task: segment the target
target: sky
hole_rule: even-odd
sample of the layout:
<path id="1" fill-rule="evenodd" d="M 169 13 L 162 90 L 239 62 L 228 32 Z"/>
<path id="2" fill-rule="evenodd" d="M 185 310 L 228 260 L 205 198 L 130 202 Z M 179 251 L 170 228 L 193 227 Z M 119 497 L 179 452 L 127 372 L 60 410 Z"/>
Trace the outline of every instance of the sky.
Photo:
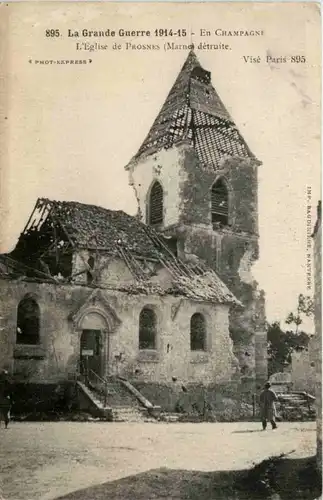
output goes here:
<path id="1" fill-rule="evenodd" d="M 229 49 L 194 50 L 203 67 L 211 72 L 213 84 L 252 151 L 263 164 L 259 168 L 259 208 L 260 258 L 254 269 L 255 277 L 266 293 L 267 320 L 283 320 L 290 310 L 295 309 L 298 293 L 313 294 L 306 288 L 307 206 L 310 206 L 309 226 L 314 227 L 317 201 L 320 197 L 320 18 L 317 4 L 270 3 L 252 4 L 231 3 L 187 4 L 40 3 L 2 4 L 2 63 L 0 70 L 5 77 L 0 111 L 1 125 L 1 252 L 11 251 L 24 227 L 38 197 L 62 200 L 73 200 L 136 213 L 136 201 L 124 167 L 138 150 L 167 95 L 188 54 L 188 49 L 164 50 L 164 42 L 189 43 L 229 44 Z M 68 30 L 81 32 L 83 29 L 116 31 L 116 37 L 68 37 Z M 187 29 L 187 37 L 155 37 L 154 29 Z M 264 32 L 263 36 L 224 36 L 223 30 L 256 30 Z M 151 37 L 119 37 L 118 29 L 151 31 Z M 93 51 L 77 50 L 76 44 L 82 42 L 97 43 L 108 46 L 106 50 Z M 126 43 L 159 45 L 159 50 L 126 49 Z M 69 60 L 86 60 L 87 64 L 42 64 L 36 61 Z M 59 29 L 59 37 L 45 36 L 48 29 Z M 300 56 L 305 62 L 291 62 L 291 56 Z M 201 36 L 200 29 L 211 31 L 211 37 Z M 121 50 L 112 50 L 113 43 L 121 44 Z M 246 57 L 260 58 L 260 62 L 252 62 Z M 223 33 L 215 36 L 215 30 Z"/>

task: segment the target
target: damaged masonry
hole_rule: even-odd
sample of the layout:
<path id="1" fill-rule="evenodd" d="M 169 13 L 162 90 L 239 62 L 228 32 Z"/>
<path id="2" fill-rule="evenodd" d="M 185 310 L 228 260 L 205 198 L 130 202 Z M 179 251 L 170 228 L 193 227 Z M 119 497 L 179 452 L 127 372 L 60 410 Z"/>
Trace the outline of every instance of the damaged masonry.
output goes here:
<path id="1" fill-rule="evenodd" d="M 151 399 L 152 403 L 172 410 L 171 392 L 176 380 L 191 387 L 206 386 L 226 390 L 253 390 L 267 378 L 264 296 L 251 276 L 251 267 L 258 257 L 258 238 L 257 169 L 260 163 L 251 152 L 211 83 L 211 74 L 202 68 L 195 54 L 191 51 L 148 135 L 137 153 L 126 167 L 138 204 L 137 216 L 77 202 L 39 198 L 14 251 L 0 256 L 2 344 L 0 366 L 10 370 L 18 380 L 35 384 L 55 384 L 73 379 L 79 381 L 89 400 L 94 381 L 119 377 L 130 386 L 140 388 L 142 397 Z M 92 387 L 85 384 L 92 373 Z"/>

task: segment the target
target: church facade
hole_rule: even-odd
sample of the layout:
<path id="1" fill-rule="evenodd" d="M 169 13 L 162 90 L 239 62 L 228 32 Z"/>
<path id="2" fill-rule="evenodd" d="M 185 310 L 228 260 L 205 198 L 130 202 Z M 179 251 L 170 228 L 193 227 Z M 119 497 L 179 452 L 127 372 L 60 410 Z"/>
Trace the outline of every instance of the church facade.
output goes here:
<path id="1" fill-rule="evenodd" d="M 40 198 L 12 254 L 1 256 L 1 310 L 2 334 L 1 365 L 12 373 L 19 380 L 34 383 L 51 383 L 78 378 L 86 374 L 97 380 L 112 376 L 121 376 L 132 381 L 171 384 L 175 379 L 182 383 L 217 384 L 227 383 L 240 374 L 229 332 L 229 310 L 231 306 L 243 307 L 211 268 L 180 260 L 168 246 L 168 241 L 151 228 L 128 214 L 74 202 L 58 202 Z"/>
<path id="2" fill-rule="evenodd" d="M 261 384 L 267 377 L 264 295 L 252 278 L 251 267 L 258 257 L 258 236 L 257 171 L 260 163 L 250 151 L 212 85 L 210 73 L 201 67 L 194 53 L 190 53 L 178 77 L 141 148 L 126 167 L 138 204 L 137 216 L 80 203 L 39 199 L 14 251 L 0 258 L 1 299 L 0 303 L 1 341 L 0 368 L 6 368 L 19 379 L 36 383 L 55 382 L 76 378 L 86 371 L 101 379 L 113 375 L 121 376 L 133 382 L 170 385 L 174 383 L 226 386 L 235 383 Z"/>

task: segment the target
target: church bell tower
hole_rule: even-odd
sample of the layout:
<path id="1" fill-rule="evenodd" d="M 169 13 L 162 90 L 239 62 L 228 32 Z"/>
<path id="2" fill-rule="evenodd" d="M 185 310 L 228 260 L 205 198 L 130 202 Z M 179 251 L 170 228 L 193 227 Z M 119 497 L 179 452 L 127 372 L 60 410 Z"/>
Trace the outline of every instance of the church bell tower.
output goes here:
<path id="1" fill-rule="evenodd" d="M 241 377 L 246 386 L 263 383 L 267 377 L 267 344 L 265 330 L 265 314 L 264 293 L 259 290 L 250 270 L 258 257 L 259 250 L 258 217 L 258 169 L 261 164 L 250 150 L 212 84 L 210 72 L 202 67 L 193 51 L 191 50 L 180 72 L 148 134 L 137 153 L 126 167 L 138 204 L 138 215 L 144 223 L 151 225 L 169 239 L 174 252 L 184 260 L 200 260 L 213 268 L 244 306 L 243 310 L 232 309 L 230 313 L 230 331 L 234 344 L 235 353 L 239 360 Z"/>

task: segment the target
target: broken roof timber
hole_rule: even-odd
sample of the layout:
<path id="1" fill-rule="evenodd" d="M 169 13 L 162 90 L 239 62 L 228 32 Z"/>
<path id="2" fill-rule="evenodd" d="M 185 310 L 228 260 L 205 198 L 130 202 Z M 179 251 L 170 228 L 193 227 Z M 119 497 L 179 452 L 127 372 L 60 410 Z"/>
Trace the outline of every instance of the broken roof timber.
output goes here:
<path id="1" fill-rule="evenodd" d="M 134 279 L 134 284 L 130 286 L 139 294 L 141 289 L 144 293 L 154 290 L 165 295 L 167 291 L 149 281 L 151 274 L 143 269 L 141 262 L 146 260 L 157 262 L 168 271 L 171 277 L 172 286 L 168 293 L 177 294 L 196 300 L 240 305 L 240 303 L 221 280 L 214 271 L 204 264 L 199 266 L 190 264 L 176 257 L 166 244 L 165 239 L 152 228 L 140 222 L 137 218 L 120 211 L 113 211 L 100 207 L 71 201 L 56 201 L 45 199 L 38 199 L 35 208 L 41 215 L 35 230 L 28 226 L 22 238 L 29 237 L 29 230 L 34 234 L 38 232 L 42 241 L 41 235 L 42 227 L 47 231 L 53 220 L 56 225 L 61 227 L 68 240 L 75 250 L 93 248 L 98 252 L 121 258 L 126 264 Z M 40 278 L 50 279 L 56 283 L 68 282 L 75 278 L 71 270 L 69 276 L 59 278 L 24 265 L 28 271 L 34 271 L 34 275 Z M 21 241 L 23 249 L 28 258 L 28 245 Z M 89 271 L 86 259 L 84 259 L 84 272 Z M 48 248 L 53 245 L 49 238 Z M 53 218 L 48 223 L 48 217 Z"/>

